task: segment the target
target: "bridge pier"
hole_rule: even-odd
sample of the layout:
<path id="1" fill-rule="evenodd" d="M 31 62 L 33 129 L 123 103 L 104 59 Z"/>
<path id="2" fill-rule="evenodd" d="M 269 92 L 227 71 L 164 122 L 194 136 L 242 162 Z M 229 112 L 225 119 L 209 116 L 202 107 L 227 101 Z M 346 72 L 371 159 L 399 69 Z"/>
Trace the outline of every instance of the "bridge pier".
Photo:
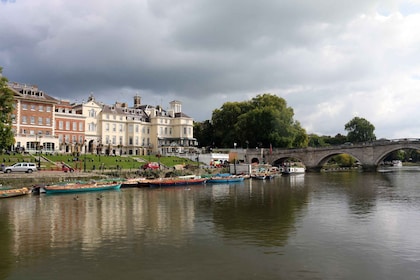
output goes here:
<path id="1" fill-rule="evenodd" d="M 363 164 L 362 167 L 363 171 L 366 172 L 376 172 L 377 170 L 377 166 L 372 164 Z"/>
<path id="2" fill-rule="evenodd" d="M 319 173 L 321 172 L 322 166 L 306 166 L 305 170 L 307 171 L 305 172 L 310 172 Z"/>

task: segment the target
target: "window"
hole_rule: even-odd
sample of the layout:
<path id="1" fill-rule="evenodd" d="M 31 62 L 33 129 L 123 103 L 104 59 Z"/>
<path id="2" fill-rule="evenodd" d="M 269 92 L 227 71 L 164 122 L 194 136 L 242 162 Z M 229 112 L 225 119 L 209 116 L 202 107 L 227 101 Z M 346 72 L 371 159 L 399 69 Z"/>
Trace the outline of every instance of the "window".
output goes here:
<path id="1" fill-rule="evenodd" d="M 74 122 L 72 123 L 73 131 L 77 131 L 77 122 Z"/>
<path id="2" fill-rule="evenodd" d="M 32 104 L 30 107 L 31 107 L 31 111 L 35 111 L 35 105 Z"/>
<path id="3" fill-rule="evenodd" d="M 90 109 L 92 110 L 89 110 L 89 117 L 96 117 L 96 111 L 94 109 Z"/>
<path id="4" fill-rule="evenodd" d="M 105 130 L 108 131 L 109 131 L 109 125 L 107 122 L 105 125 Z"/>
<path id="5" fill-rule="evenodd" d="M 46 125 L 51 125 L 51 119 L 49 118 L 45 118 L 45 121 Z"/>
<path id="6" fill-rule="evenodd" d="M 83 131 L 83 122 L 79 122 L 79 131 Z"/>
<path id="7" fill-rule="evenodd" d="M 183 129 L 184 136 L 185 135 L 187 134 L 187 130 L 185 126 Z"/>
<path id="8" fill-rule="evenodd" d="M 22 124 L 26 124 L 27 122 L 27 117 L 26 116 L 22 116 Z"/>
<path id="9" fill-rule="evenodd" d="M 119 145 L 123 145 L 123 138 L 121 135 L 119 138 Z"/>
<path id="10" fill-rule="evenodd" d="M 137 135 L 135 138 L 135 145 L 139 145 L 139 138 Z"/>
<path id="11" fill-rule="evenodd" d="M 133 145 L 133 138 L 131 135 L 129 138 L 129 145 Z"/>
<path id="12" fill-rule="evenodd" d="M 22 110 L 27 110 L 27 104 L 22 104 Z"/>
<path id="13" fill-rule="evenodd" d="M 35 124 L 35 118 L 36 117 L 32 116 L 30 118 L 30 124 Z"/>
<path id="14" fill-rule="evenodd" d="M 51 107 L 49 106 L 47 106 L 46 109 L 47 112 L 51 112 Z"/>
<path id="15" fill-rule="evenodd" d="M 115 132 L 116 132 L 116 124 L 113 124 L 113 126 L 112 131 Z"/>
<path id="16" fill-rule="evenodd" d="M 138 133 L 139 131 L 139 125 L 135 125 L 135 132 Z"/>
<path id="17" fill-rule="evenodd" d="M 113 136 L 112 139 L 112 144 L 115 145 L 116 143 L 116 136 Z"/>
<path id="18" fill-rule="evenodd" d="M 74 134 L 72 137 L 72 143 L 76 143 L 76 137 Z"/>
<path id="19" fill-rule="evenodd" d="M 38 124 L 41 125 L 43 124 L 43 118 L 42 117 L 38 117 Z"/>
<path id="20" fill-rule="evenodd" d="M 70 121 L 66 121 L 66 130 L 70 130 Z"/>
<path id="21" fill-rule="evenodd" d="M 44 111 L 43 105 L 39 105 L 38 108 L 39 111 L 42 112 Z"/>
<path id="22" fill-rule="evenodd" d="M 121 123 L 119 126 L 119 131 L 122 132 L 123 130 L 123 125 Z"/>
<path id="23" fill-rule="evenodd" d="M 62 130 L 63 128 L 63 121 L 59 121 L 59 129 Z"/>

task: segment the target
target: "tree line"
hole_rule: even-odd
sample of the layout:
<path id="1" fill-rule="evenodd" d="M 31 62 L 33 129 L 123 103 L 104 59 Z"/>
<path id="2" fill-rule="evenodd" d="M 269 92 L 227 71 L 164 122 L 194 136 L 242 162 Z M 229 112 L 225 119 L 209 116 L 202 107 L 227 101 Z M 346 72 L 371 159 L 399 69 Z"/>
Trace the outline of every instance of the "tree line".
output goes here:
<path id="1" fill-rule="evenodd" d="M 334 136 L 321 136 L 314 134 L 308 134 L 298 121 L 294 120 L 294 112 L 292 108 L 287 106 L 286 101 L 282 98 L 272 94 L 266 93 L 255 97 L 248 101 L 224 103 L 221 108 L 213 110 L 211 120 L 207 120 L 194 123 L 194 135 L 201 147 L 207 147 L 208 149 L 219 148 L 229 148 L 233 147 L 246 148 L 264 147 L 291 148 L 318 147 L 344 144 L 347 142 L 356 143 L 376 140 L 374 132 L 375 128 L 370 122 L 363 118 L 356 117 L 345 124 L 345 130 L 349 133 L 346 135 L 338 134 Z"/>

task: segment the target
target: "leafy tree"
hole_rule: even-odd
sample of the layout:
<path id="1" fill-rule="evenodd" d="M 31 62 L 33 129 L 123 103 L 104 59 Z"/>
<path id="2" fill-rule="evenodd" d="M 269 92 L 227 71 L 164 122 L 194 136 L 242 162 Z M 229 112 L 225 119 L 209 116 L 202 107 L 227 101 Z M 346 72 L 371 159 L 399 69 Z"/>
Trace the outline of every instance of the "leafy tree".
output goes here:
<path id="1" fill-rule="evenodd" d="M 234 128 L 236 122 L 239 116 L 245 112 L 247 107 L 247 104 L 243 102 L 227 102 L 222 105 L 221 109 L 217 109 L 213 111 L 212 118 L 212 122 L 214 130 L 213 139 L 214 145 L 220 147 L 232 147 L 234 142 L 238 143 L 237 137 L 235 137 L 235 133 Z"/>
<path id="2" fill-rule="evenodd" d="M 322 147 L 327 146 L 326 142 L 324 140 L 325 137 L 323 136 L 319 136 L 315 134 L 312 134 L 308 135 L 308 146 L 311 147 Z"/>
<path id="3" fill-rule="evenodd" d="M 213 146 L 213 126 L 209 120 L 207 120 L 203 122 L 195 122 L 194 125 L 194 135 L 197 140 L 202 147 L 209 147 L 209 148 Z"/>
<path id="4" fill-rule="evenodd" d="M 341 167 L 351 167 L 355 165 L 356 159 L 348 154 L 340 154 L 335 156 L 331 159 L 335 162 Z"/>
<path id="5" fill-rule="evenodd" d="M 348 133 L 347 138 L 349 142 L 362 142 L 371 141 L 376 139 L 376 137 L 374 133 L 375 128 L 370 122 L 363 118 L 355 117 L 353 119 L 346 124 L 345 125 L 345 130 L 349 132 Z"/>
<path id="6" fill-rule="evenodd" d="M 284 99 L 271 94 L 263 94 L 256 97 L 249 101 L 241 102 L 229 102 L 224 104 L 221 109 L 217 109 L 213 111 L 212 120 L 214 132 L 214 142 L 222 147 L 231 147 L 233 143 L 237 143 L 239 147 L 267 147 L 271 145 L 274 147 L 307 147 L 308 139 L 306 132 L 301 126 L 299 122 L 293 120 L 294 113 L 292 108 L 288 107 Z"/>
<path id="7" fill-rule="evenodd" d="M 8 79 L 2 76 L 2 67 L 0 67 L 0 150 L 9 149 L 14 143 L 14 136 L 12 128 L 12 114 L 14 110 L 14 96 L 12 91 L 7 86 Z"/>

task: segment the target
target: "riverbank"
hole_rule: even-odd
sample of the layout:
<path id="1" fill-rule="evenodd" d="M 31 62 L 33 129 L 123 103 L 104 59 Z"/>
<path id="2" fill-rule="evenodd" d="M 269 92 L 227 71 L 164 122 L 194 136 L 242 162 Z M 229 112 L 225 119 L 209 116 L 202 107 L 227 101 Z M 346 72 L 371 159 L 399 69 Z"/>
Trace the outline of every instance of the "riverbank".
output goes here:
<path id="1" fill-rule="evenodd" d="M 31 173 L 0 173 L 0 184 L 5 185 L 9 185 L 18 187 L 23 186 L 30 186 L 44 184 L 48 184 L 58 182 L 62 182 L 76 180 L 97 179 L 108 178 L 109 176 L 102 174 L 98 173 L 84 172 L 73 172 L 51 171 L 38 171 Z"/>

